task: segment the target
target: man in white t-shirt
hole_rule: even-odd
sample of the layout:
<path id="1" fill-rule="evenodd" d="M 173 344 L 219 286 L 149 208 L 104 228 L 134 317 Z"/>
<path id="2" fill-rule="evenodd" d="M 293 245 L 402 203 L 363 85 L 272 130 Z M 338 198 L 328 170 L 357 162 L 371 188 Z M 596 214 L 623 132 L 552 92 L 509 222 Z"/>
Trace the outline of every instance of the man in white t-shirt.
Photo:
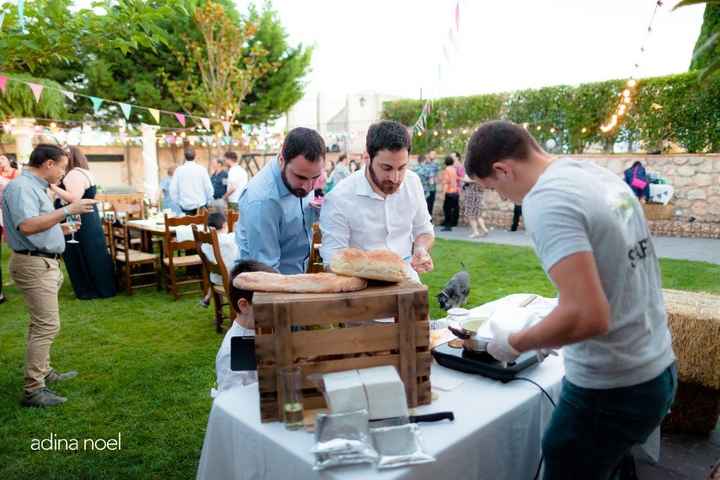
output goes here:
<path id="1" fill-rule="evenodd" d="M 229 300 L 233 305 L 237 314 L 231 326 L 228 330 L 218 351 L 216 358 L 217 392 L 221 392 L 237 386 L 246 385 L 257 382 L 257 371 L 231 371 L 231 339 L 238 336 L 249 337 L 255 337 L 254 322 L 254 316 L 252 304 L 253 291 L 241 290 L 231 284 L 228 294 Z M 277 273 L 274 269 L 260 262 L 252 260 L 241 260 L 232 270 L 230 275 L 233 279 L 239 274 L 244 272 L 261 271 Z"/>
<path id="2" fill-rule="evenodd" d="M 673 400 L 677 382 L 675 362 L 662 294 L 659 265 L 652 239 L 640 205 L 630 189 L 619 176 L 588 161 L 550 157 L 525 129 L 511 122 L 495 121 L 482 124 L 468 142 L 465 165 L 468 175 L 484 188 L 496 190 L 502 197 L 522 206 L 527 228 L 545 272 L 558 290 L 560 303 L 543 321 L 520 331 L 510 332 L 497 325 L 494 339 L 488 346 L 488 352 L 500 361 L 512 362 L 522 352 L 562 347 L 566 372 L 560 399 L 544 437 L 545 479 L 607 479 L 626 462 L 632 462 L 629 452 L 632 446 L 644 442 L 666 415 Z"/>
<path id="3" fill-rule="evenodd" d="M 419 283 L 418 274 L 432 271 L 433 265 L 430 253 L 434 240 L 434 229 L 427 209 L 422 185 L 418 175 L 408 169 L 411 140 L 406 127 L 394 121 L 382 121 L 371 126 L 368 131 L 366 142 L 368 161 L 366 166 L 343 180 L 326 197 L 320 215 L 320 225 L 322 233 L 322 243 L 320 254 L 325 264 L 330 264 L 335 254 L 342 249 L 350 247 L 366 250 L 388 249 L 396 253 L 408 263 L 408 276 Z"/>
<path id="4" fill-rule="evenodd" d="M 229 208 L 236 211 L 238 210 L 238 202 L 241 194 L 247 185 L 248 181 L 248 175 L 244 168 L 238 165 L 238 158 L 236 153 L 232 151 L 228 151 L 224 155 L 225 162 L 228 166 L 227 186 L 227 190 L 225 194 L 225 199 L 227 200 Z"/>

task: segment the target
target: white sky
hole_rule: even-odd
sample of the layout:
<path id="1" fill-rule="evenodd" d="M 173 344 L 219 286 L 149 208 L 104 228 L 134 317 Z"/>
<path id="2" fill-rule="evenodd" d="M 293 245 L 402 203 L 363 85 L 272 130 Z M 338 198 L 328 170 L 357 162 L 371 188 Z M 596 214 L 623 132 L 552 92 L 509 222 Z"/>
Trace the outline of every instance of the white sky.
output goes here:
<path id="1" fill-rule="evenodd" d="M 460 0 L 460 27 L 457 53 L 452 53 L 449 67 L 442 52 L 443 44 L 451 45 L 448 31 L 454 24 L 455 0 L 272 0 L 293 42 L 313 45 L 315 49 L 307 90 L 308 98 L 319 92 L 335 97 L 364 90 L 417 98 L 422 87 L 424 95 L 465 95 L 629 77 L 632 73 L 656 0 Z M 666 0 L 658 12 L 637 77 L 646 77 L 686 71 L 702 21 L 703 5 L 671 11 L 677 0 Z M 438 83 L 438 63 L 447 72 Z M 244 10 L 247 2 L 238 0 L 239 10 Z"/>

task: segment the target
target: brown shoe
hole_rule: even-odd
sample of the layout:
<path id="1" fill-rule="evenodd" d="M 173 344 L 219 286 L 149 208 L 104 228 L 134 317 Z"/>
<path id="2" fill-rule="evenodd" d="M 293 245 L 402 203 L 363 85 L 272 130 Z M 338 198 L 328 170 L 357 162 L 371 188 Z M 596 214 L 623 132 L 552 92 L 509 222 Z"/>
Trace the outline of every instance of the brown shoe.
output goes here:
<path id="1" fill-rule="evenodd" d="M 59 373 L 52 368 L 45 378 L 45 383 L 48 384 L 62 381 L 72 379 L 78 375 L 78 371 L 70 371 L 63 373 Z"/>
<path id="2" fill-rule="evenodd" d="M 42 407 L 40 408 L 56 406 L 66 402 L 67 398 L 59 396 L 48 388 L 44 387 L 29 394 L 25 393 L 22 403 L 23 406 L 32 407 Z"/>

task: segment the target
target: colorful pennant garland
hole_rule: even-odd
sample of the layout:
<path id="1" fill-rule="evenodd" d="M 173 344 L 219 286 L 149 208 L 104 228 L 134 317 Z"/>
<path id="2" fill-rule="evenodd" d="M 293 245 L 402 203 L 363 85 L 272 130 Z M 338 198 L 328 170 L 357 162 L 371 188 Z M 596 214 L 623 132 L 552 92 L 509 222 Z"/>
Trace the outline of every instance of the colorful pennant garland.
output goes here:
<path id="1" fill-rule="evenodd" d="M 36 103 L 39 102 L 44 88 L 44 86 L 40 84 L 34 83 L 28 83 L 28 84 L 30 88 L 31 89 L 36 101 Z"/>

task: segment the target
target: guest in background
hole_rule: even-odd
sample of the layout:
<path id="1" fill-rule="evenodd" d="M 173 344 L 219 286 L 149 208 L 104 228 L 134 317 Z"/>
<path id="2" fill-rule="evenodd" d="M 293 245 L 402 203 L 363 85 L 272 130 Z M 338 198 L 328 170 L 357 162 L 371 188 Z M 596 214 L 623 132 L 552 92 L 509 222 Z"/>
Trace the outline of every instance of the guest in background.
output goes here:
<path id="1" fill-rule="evenodd" d="M 330 178 L 326 185 L 325 193 L 328 193 L 335 187 L 344 179 L 350 175 L 351 173 L 348 163 L 349 163 L 347 154 L 344 153 L 340 155 L 330 176 Z"/>
<path id="2" fill-rule="evenodd" d="M 640 161 L 635 161 L 632 166 L 624 171 L 624 175 L 625 181 L 630 187 L 638 199 L 644 198 L 646 202 L 648 201 L 650 196 L 649 183 L 645 168 Z"/>
<path id="3" fill-rule="evenodd" d="M 210 164 L 212 173 L 210 178 L 213 188 L 213 198 L 216 200 L 223 200 L 226 192 L 227 192 L 228 176 L 228 172 L 222 159 L 212 159 Z"/>
<path id="4" fill-rule="evenodd" d="M 458 212 L 461 212 L 462 210 L 464 200 L 463 197 L 463 190 L 465 174 L 465 170 L 461 156 L 459 152 L 455 151 L 452 155 L 454 158 L 454 165 L 457 175 L 458 201 Z M 459 213 L 458 215 L 458 220 L 451 227 L 457 227 L 459 219 Z"/>
<path id="5" fill-rule="evenodd" d="M 436 163 L 423 155 L 418 156 L 418 162 L 414 170 L 420 179 L 423 187 L 428 212 L 432 218 L 436 194 L 436 177 L 438 173 L 438 167 Z"/>
<path id="6" fill-rule="evenodd" d="M 190 215 L 196 215 L 199 208 L 207 208 L 208 204 L 213 200 L 213 188 L 207 170 L 195 162 L 196 154 L 194 149 L 190 147 L 186 147 L 184 151 L 185 163 L 181 166 L 177 168 L 170 185 L 170 195 L 174 202 L 179 206 L 183 213 Z"/>
<path id="7" fill-rule="evenodd" d="M 486 227 L 482 214 L 483 191 L 479 184 L 475 182 L 466 175 L 463 180 L 464 180 L 463 192 L 464 196 L 461 212 L 471 228 L 470 238 L 476 238 L 487 235 L 489 231 Z"/>
<path id="8" fill-rule="evenodd" d="M 218 236 L 218 241 L 221 253 L 221 260 L 228 270 L 231 270 L 239 257 L 239 251 L 235 242 L 233 233 L 228 233 L 228 227 L 226 215 L 221 212 L 214 212 L 209 214 L 208 219 L 208 226 L 216 229 Z M 209 307 L 212 285 L 223 286 L 223 281 L 222 277 L 215 273 L 210 273 L 209 278 L 211 284 L 210 288 L 204 298 L 200 302 L 203 307 Z M 204 254 L 210 262 L 217 263 L 214 254 L 212 245 L 208 244 L 203 244 L 201 248 Z"/>
<path id="9" fill-rule="evenodd" d="M 160 182 L 160 187 L 163 195 L 163 199 L 162 204 L 163 209 L 170 209 L 175 216 L 182 215 L 182 211 L 178 205 L 174 202 L 170 194 L 170 187 L 172 179 L 175 173 L 176 167 L 177 166 L 173 165 L 167 169 L 167 176 L 163 178 Z"/>
<path id="10" fill-rule="evenodd" d="M 517 204 L 514 205 L 514 206 L 512 223 L 510 231 L 514 232 L 518 230 L 519 223 L 520 219 L 522 216 L 522 206 Z"/>
<path id="11" fill-rule="evenodd" d="M 58 292 L 64 280 L 59 259 L 65 248 L 63 234 L 68 225 L 62 223 L 68 216 L 95 212 L 95 200 L 83 199 L 60 209 L 54 209 L 48 194 L 49 184 L 57 183 L 65 174 L 69 155 L 56 145 L 40 144 L 35 147 L 21 175 L 7 185 L 3 194 L 2 207 L 9 247 L 14 251 L 9 263 L 9 271 L 18 288 L 22 293 L 29 311 L 30 319 L 27 338 L 23 405 L 34 407 L 48 407 L 61 404 L 68 400 L 48 388 L 49 384 L 70 379 L 78 375 L 75 371 L 59 373 L 50 367 L 50 349 L 60 329 Z"/>
<path id="12" fill-rule="evenodd" d="M 76 297 L 83 300 L 113 297 L 116 292 L 113 262 L 107 250 L 103 229 L 96 205 L 93 205 L 93 211 L 81 215 L 79 229 L 73 235 L 77 242 L 66 245 L 63 257 Z M 78 147 L 70 146 L 66 173 L 60 185 L 50 184 L 50 189 L 58 195 L 54 205 L 61 209 L 63 205 L 75 203 L 81 199 L 94 199 L 97 192 L 97 187 L 90 172 L 87 159 Z M 67 235 L 66 241 L 73 237 Z"/>
<path id="13" fill-rule="evenodd" d="M 12 180 L 17 177 L 19 173 L 16 166 L 14 167 L 9 159 L 5 155 L 0 155 L 0 206 L 2 203 L 2 196 L 5 186 Z M 0 260 L 2 256 L 1 250 L 2 244 L 5 238 L 2 210 L 0 210 Z M 2 291 L 3 283 L 1 261 L 0 264 L 0 304 L 5 302 L 6 298 Z"/>
<path id="14" fill-rule="evenodd" d="M 444 221 L 442 231 L 451 231 L 453 227 L 458 224 L 459 214 L 459 192 L 457 180 L 457 172 L 454 166 L 455 161 L 452 155 L 445 158 L 445 168 L 441 175 L 441 181 L 445 196 L 443 205 L 444 217 Z"/>
<path id="15" fill-rule="evenodd" d="M 241 195 L 248 183 L 248 175 L 244 168 L 238 164 L 238 158 L 236 153 L 232 151 L 227 151 L 224 156 L 225 162 L 228 166 L 227 189 L 225 196 L 228 202 L 228 208 L 238 212 L 238 203 Z"/>

